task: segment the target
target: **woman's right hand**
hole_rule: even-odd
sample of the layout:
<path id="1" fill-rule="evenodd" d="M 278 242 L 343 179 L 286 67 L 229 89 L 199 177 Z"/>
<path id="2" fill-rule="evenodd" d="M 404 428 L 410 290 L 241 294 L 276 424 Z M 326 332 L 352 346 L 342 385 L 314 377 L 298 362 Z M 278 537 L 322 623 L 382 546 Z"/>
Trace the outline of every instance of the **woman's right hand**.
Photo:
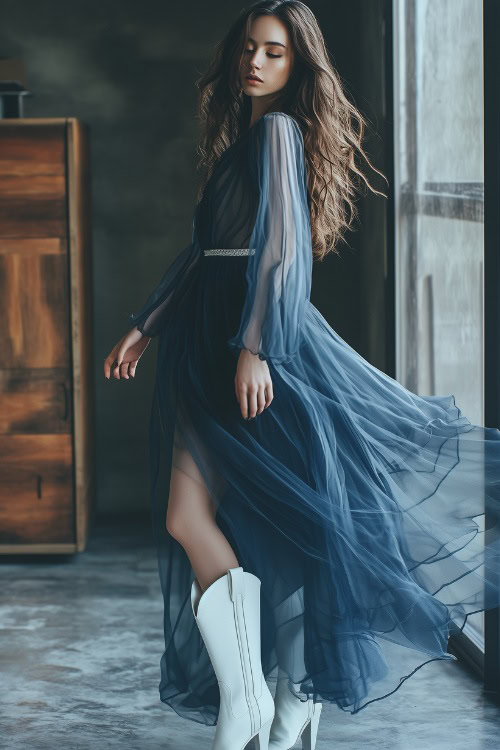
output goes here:
<path id="1" fill-rule="evenodd" d="M 135 377 L 135 371 L 139 360 L 142 354 L 150 342 L 151 338 L 142 334 L 135 326 L 124 336 L 118 341 L 104 361 L 104 375 L 108 380 L 112 371 L 114 377 L 119 380 L 122 375 L 126 380 L 130 377 Z"/>
<path id="2" fill-rule="evenodd" d="M 236 373 L 234 382 L 236 395 L 240 408 L 241 413 L 244 419 L 252 419 L 263 412 L 271 403 L 273 399 L 273 386 L 267 362 L 260 359 L 258 355 L 254 354 L 245 348 L 242 348 L 239 355 Z"/>

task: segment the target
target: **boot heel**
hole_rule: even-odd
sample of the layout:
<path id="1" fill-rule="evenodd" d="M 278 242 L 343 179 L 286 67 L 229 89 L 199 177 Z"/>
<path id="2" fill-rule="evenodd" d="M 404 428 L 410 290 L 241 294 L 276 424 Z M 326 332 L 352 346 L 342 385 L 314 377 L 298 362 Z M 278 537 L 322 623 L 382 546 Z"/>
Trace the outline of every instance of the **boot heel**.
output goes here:
<path id="1" fill-rule="evenodd" d="M 262 726 L 258 733 L 254 738 L 254 746 L 255 750 L 268 750 L 270 732 L 273 719 L 272 717 L 267 723 Z"/>
<path id="2" fill-rule="evenodd" d="M 315 704 L 315 708 L 314 713 L 310 720 L 304 729 L 302 735 L 302 750 L 315 750 L 320 716 L 322 708 L 322 704 Z"/>

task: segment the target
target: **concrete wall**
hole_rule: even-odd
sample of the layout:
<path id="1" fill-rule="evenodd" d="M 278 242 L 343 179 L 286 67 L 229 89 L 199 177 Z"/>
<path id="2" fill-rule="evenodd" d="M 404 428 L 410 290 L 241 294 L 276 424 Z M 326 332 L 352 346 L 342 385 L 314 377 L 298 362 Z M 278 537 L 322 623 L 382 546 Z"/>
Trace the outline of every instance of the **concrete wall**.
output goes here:
<path id="1" fill-rule="evenodd" d="M 147 435 L 156 344 L 151 344 L 141 361 L 135 381 L 105 381 L 102 372 L 103 359 L 128 327 L 128 314 L 137 310 L 166 267 L 189 239 L 198 179 L 195 148 L 197 136 L 195 80 L 207 64 L 214 46 L 243 2 L 224 0 L 208 3 L 196 0 L 186 5 L 153 1 L 106 3 L 89 0 L 52 0 L 42 6 L 34 0 L 4 0 L 0 38 L 0 57 L 22 57 L 25 61 L 28 87 L 35 95 L 24 102 L 26 117 L 77 117 L 89 124 L 91 133 L 95 344 L 97 476 L 99 510 L 120 512 L 148 508 Z M 378 352 L 369 345 L 367 321 L 376 326 L 377 311 L 366 309 L 372 298 L 379 307 L 383 301 L 373 285 L 372 270 L 378 268 L 382 250 L 378 218 L 386 206 L 382 198 L 370 209 L 370 220 L 348 238 L 353 250 L 344 251 L 342 261 L 330 257 L 314 275 L 313 301 L 339 333 L 363 353 L 375 358 Z M 321 24 L 333 59 L 359 105 L 373 116 L 381 97 L 381 81 L 378 72 L 381 38 L 376 19 L 384 0 L 355 0 L 333 3 L 324 0 L 310 3 Z M 362 266 L 368 257 L 370 269 L 367 275 Z M 376 335 L 377 347 L 383 334 Z"/>
<path id="2" fill-rule="evenodd" d="M 476 0 L 418 0 L 411 11 L 412 4 L 402 5 L 397 25 L 402 48 L 397 89 L 399 128 L 396 144 L 396 189 L 399 195 L 398 286 L 399 325 L 398 336 L 398 380 L 418 394 L 455 395 L 458 405 L 474 424 L 483 424 L 483 267 L 484 245 L 483 202 L 483 97 L 482 4 Z M 410 56 L 405 36 L 412 38 L 414 63 L 407 63 Z M 416 212 L 406 209 L 406 205 L 418 207 Z M 412 278 L 407 272 L 414 267 Z"/>

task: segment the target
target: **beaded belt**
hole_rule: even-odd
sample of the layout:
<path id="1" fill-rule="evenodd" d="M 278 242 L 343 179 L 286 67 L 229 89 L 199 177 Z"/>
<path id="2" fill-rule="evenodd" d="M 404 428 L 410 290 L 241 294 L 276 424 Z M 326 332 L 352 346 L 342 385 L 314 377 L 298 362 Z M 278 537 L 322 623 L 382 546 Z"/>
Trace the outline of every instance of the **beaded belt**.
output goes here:
<path id="1" fill-rule="evenodd" d="M 243 248 L 237 248 L 239 249 L 231 248 L 225 248 L 223 249 L 214 249 L 204 250 L 204 256 L 219 255 L 237 256 L 240 255 L 255 255 L 255 249 Z"/>

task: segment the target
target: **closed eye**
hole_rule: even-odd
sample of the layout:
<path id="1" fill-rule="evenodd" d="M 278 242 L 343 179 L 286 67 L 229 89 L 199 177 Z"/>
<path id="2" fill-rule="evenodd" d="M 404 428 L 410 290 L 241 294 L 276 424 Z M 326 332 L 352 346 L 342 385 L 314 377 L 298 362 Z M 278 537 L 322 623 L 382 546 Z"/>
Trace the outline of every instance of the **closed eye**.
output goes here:
<path id="1" fill-rule="evenodd" d="M 274 58 L 281 58 L 282 56 L 283 55 L 279 55 L 270 53 L 266 53 L 269 57 Z M 252 50 L 245 50 L 245 53 L 251 53 L 254 51 Z"/>

